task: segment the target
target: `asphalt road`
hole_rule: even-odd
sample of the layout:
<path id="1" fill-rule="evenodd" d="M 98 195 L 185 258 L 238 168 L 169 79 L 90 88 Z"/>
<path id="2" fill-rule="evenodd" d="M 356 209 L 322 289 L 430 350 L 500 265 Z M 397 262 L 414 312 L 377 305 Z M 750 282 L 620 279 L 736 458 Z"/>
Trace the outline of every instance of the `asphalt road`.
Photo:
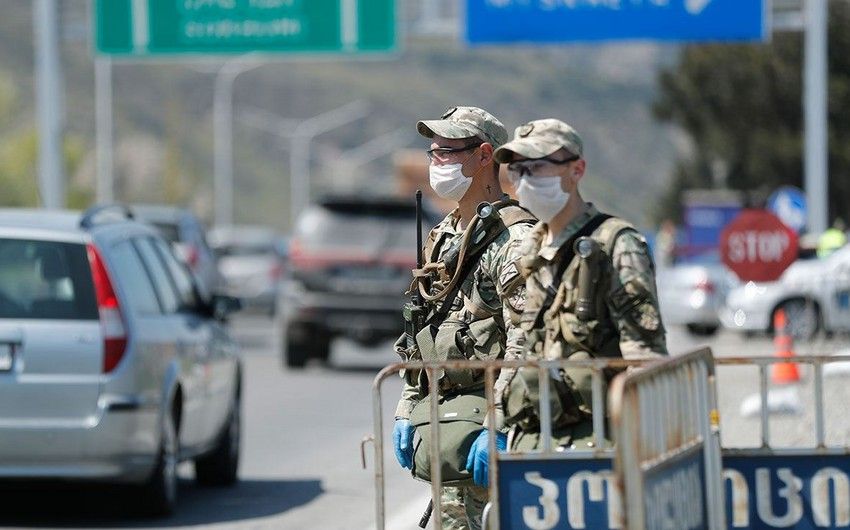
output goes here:
<path id="1" fill-rule="evenodd" d="M 374 524 L 374 511 L 372 446 L 367 447 L 368 471 L 361 468 L 359 442 L 364 435 L 373 432 L 371 386 L 376 371 L 394 360 L 390 342 L 368 350 L 342 340 L 334 344 L 332 367 L 311 366 L 298 372 L 283 369 L 277 355 L 277 338 L 270 320 L 258 316 L 236 320 L 233 329 L 243 348 L 245 378 L 244 433 L 240 482 L 232 489 L 208 489 L 195 486 L 190 465 L 181 467 L 180 504 L 174 517 L 157 520 L 141 519 L 128 515 L 134 499 L 119 487 L 43 486 L 0 488 L 0 528 L 174 528 L 367 530 Z M 758 389 L 758 376 L 752 368 L 719 368 L 718 381 L 724 443 L 756 446 L 759 442 L 759 419 L 740 416 L 741 403 Z M 386 453 L 388 529 L 415 529 L 430 492 L 427 486 L 412 479 L 396 465 L 391 453 Z M 710 338 L 694 338 L 675 328 L 667 335 L 671 353 L 680 354 L 703 345 L 711 346 L 717 356 L 771 354 L 771 340 L 723 334 Z M 802 412 L 771 415 L 772 440 L 790 444 L 811 443 L 813 436 L 811 376 L 804 368 L 802 384 L 796 385 Z M 850 395 L 847 375 L 840 374 L 826 378 L 827 418 L 840 418 Z M 845 338 L 799 346 L 798 353 L 834 353 L 849 344 Z M 384 417 L 391 418 L 400 388 L 399 380 L 392 377 L 384 386 Z M 828 428 L 829 441 L 848 444 L 845 425 Z M 385 422 L 385 438 L 388 445 L 391 422 Z"/>

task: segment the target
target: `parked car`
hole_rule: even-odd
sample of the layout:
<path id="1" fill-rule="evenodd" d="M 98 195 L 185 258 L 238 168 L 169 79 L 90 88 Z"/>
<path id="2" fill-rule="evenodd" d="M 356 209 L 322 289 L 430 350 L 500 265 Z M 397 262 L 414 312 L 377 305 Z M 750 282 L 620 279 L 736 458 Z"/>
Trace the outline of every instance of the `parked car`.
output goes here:
<path id="1" fill-rule="evenodd" d="M 415 207 L 412 200 L 389 198 L 336 197 L 326 199 L 306 209 L 298 220 L 289 248 L 289 266 L 286 272 L 281 308 L 284 336 L 282 358 L 287 367 L 301 367 L 311 358 L 328 361 L 332 338 L 339 336 L 348 336 L 365 345 L 373 345 L 382 340 L 396 337 L 403 331 L 402 308 L 406 299 L 404 294 L 411 282 L 411 269 L 415 267 L 416 243 Z M 425 232 L 438 222 L 438 216 L 429 209 L 422 218 Z"/>
<path id="2" fill-rule="evenodd" d="M 761 283 L 749 282 L 734 289 L 729 293 L 721 317 L 724 327 L 733 330 L 749 332 L 771 332 L 773 328 L 773 319 L 778 309 L 784 309 L 787 319 L 787 325 L 792 336 L 798 339 L 810 339 L 820 330 L 830 332 L 850 330 L 850 246 L 845 246 L 827 257 L 819 259 L 798 260 L 787 269 L 778 281 Z"/>
<path id="3" fill-rule="evenodd" d="M 693 258 L 690 262 L 659 268 L 656 278 L 660 307 L 665 325 L 681 325 L 686 327 L 689 332 L 695 335 L 713 335 L 721 325 L 719 313 L 723 307 L 727 292 L 738 283 L 737 277 L 721 263 L 716 255 L 708 254 L 698 258 Z"/>
<path id="4" fill-rule="evenodd" d="M 215 227 L 209 234 L 209 242 L 217 257 L 219 269 L 223 277 L 224 291 L 239 298 L 246 308 L 258 309 L 271 315 L 275 314 L 276 306 L 284 263 L 284 250 L 281 246 L 279 237 L 275 231 L 265 226 L 244 226 Z"/>
<path id="5" fill-rule="evenodd" d="M 184 208 L 164 205 L 151 205 L 137 204 L 130 207 L 133 215 L 136 219 L 150 224 L 158 229 L 163 237 L 173 246 L 175 253 L 190 269 L 199 279 L 203 290 L 207 293 L 213 293 L 222 288 L 223 280 L 218 268 L 216 257 L 207 242 L 206 231 L 203 223 L 190 211 Z"/>
<path id="6" fill-rule="evenodd" d="M 236 346 L 221 323 L 239 301 L 218 295 L 209 302 L 201 301 L 192 277 L 173 254 L 170 246 L 152 227 L 127 219 L 125 209 L 100 207 L 84 212 L 0 209 L 0 457 L 0 479 L 54 479 L 126 483 L 138 487 L 137 503 L 149 513 L 166 514 L 174 509 L 177 492 L 177 464 L 193 459 L 198 483 L 229 485 L 236 480 L 239 455 L 242 381 Z"/>

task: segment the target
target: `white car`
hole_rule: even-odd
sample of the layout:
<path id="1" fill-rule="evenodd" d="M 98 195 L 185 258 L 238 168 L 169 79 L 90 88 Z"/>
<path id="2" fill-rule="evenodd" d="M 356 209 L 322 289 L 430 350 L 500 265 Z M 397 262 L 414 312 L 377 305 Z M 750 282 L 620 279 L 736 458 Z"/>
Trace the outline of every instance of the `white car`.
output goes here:
<path id="1" fill-rule="evenodd" d="M 747 282 L 729 292 L 724 309 L 720 312 L 723 326 L 729 329 L 750 332 L 772 331 L 774 314 L 780 308 L 785 310 L 790 332 L 796 339 L 809 339 L 820 330 L 830 332 L 850 330 L 850 246 L 844 246 L 825 258 L 797 261 L 789 267 L 778 281 L 761 283 Z"/>

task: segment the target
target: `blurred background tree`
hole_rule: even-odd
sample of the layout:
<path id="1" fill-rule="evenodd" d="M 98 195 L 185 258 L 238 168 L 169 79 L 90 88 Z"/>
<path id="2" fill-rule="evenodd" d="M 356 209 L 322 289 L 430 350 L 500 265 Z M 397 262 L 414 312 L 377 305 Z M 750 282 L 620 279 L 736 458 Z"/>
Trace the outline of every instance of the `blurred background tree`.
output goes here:
<path id="1" fill-rule="evenodd" d="M 803 36 L 799 33 L 776 33 L 771 43 L 760 45 L 706 45 L 685 47 L 676 65 L 662 70 L 659 76 L 659 95 L 654 107 L 655 118 L 679 127 L 685 132 L 690 144 L 680 155 L 672 174 L 670 183 L 655 214 L 657 220 L 681 217 L 681 192 L 686 189 L 727 187 L 732 189 L 767 192 L 781 185 L 803 186 L 803 121 L 802 100 Z M 830 221 L 837 217 L 850 219 L 850 77 L 850 2 L 831 1 L 829 18 L 828 95 L 829 143 L 829 192 Z"/>

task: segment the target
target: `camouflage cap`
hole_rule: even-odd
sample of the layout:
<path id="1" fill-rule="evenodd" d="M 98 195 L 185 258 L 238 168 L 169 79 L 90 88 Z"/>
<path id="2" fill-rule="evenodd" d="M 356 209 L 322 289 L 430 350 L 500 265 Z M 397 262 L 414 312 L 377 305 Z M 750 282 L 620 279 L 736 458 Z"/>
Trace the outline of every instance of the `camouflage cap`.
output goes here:
<path id="1" fill-rule="evenodd" d="M 543 119 L 532 121 L 518 127 L 515 131 L 514 139 L 496 150 L 493 156 L 498 163 L 508 163 L 512 161 L 515 154 L 532 159 L 549 156 L 562 148 L 579 157 L 583 156 L 583 142 L 577 132 L 569 125 L 557 119 Z"/>
<path id="2" fill-rule="evenodd" d="M 489 143 L 496 149 L 508 141 L 508 134 L 504 125 L 495 117 L 481 108 L 461 106 L 459 107 L 449 107 L 440 119 L 421 121 L 417 122 L 417 130 L 423 137 L 432 138 L 436 135 L 451 139 L 462 139 L 477 137 Z"/>

